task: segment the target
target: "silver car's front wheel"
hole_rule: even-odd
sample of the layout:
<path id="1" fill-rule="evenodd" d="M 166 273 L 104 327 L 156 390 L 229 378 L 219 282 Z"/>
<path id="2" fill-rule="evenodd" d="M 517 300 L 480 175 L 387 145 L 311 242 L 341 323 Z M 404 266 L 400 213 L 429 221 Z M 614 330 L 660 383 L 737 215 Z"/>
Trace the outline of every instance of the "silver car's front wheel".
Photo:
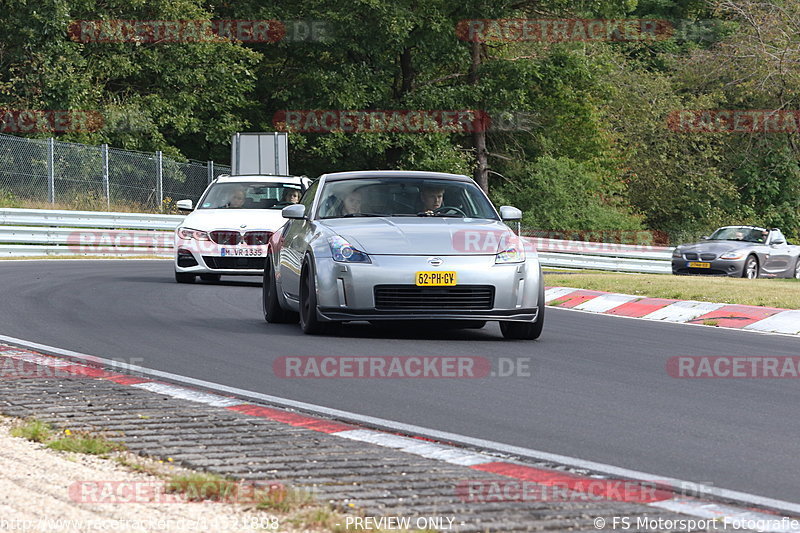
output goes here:
<path id="1" fill-rule="evenodd" d="M 754 279 L 758 278 L 759 274 L 759 269 L 758 260 L 754 256 L 750 256 L 746 259 L 742 277 L 749 279 Z"/>
<path id="2" fill-rule="evenodd" d="M 800 279 L 800 259 L 799 257 L 796 263 L 794 274 L 794 278 L 796 279 Z"/>
<path id="3" fill-rule="evenodd" d="M 335 328 L 334 324 L 324 322 L 319 319 L 317 315 L 317 310 L 318 306 L 317 302 L 315 276 L 313 264 L 313 260 L 309 257 L 305 262 L 301 271 L 301 275 L 299 291 L 299 303 L 300 307 L 299 314 L 300 325 L 304 333 L 312 335 L 321 334 L 332 332 Z"/>

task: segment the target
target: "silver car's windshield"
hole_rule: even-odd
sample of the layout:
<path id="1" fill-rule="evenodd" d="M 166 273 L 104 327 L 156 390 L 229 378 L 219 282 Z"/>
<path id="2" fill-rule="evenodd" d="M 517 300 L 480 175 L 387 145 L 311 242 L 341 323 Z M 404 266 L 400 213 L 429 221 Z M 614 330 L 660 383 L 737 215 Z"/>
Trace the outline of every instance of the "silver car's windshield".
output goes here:
<path id="1" fill-rule="evenodd" d="M 711 240 L 728 240 L 741 241 L 755 243 L 765 243 L 768 233 L 766 230 L 748 227 L 728 227 L 716 230 L 710 237 Z"/>
<path id="2" fill-rule="evenodd" d="M 280 209 L 291 204 L 298 203 L 302 195 L 302 189 L 300 185 L 285 183 L 260 183 L 236 182 L 234 183 L 217 183 L 212 186 L 200 203 L 197 209 Z"/>
<path id="3" fill-rule="evenodd" d="M 499 216 L 475 183 L 449 180 L 396 177 L 375 179 L 366 178 L 332 181 L 325 184 L 321 192 L 317 216 L 322 219 L 348 217 L 406 217 L 427 216 L 490 219 L 497 220 Z"/>

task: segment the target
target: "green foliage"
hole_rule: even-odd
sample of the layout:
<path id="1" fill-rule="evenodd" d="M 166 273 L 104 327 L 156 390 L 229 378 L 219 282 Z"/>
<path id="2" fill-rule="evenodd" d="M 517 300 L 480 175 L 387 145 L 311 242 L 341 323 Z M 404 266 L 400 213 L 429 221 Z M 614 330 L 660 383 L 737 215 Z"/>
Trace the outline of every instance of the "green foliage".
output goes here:
<path id="1" fill-rule="evenodd" d="M 565 157 L 556 158 L 545 156 L 532 163 L 526 164 L 517 169 L 519 174 L 507 184 L 495 189 L 494 199 L 497 204 L 512 204 L 524 210 L 523 226 L 549 230 L 600 230 L 613 229 L 636 230 L 642 227 L 639 219 L 627 211 L 618 200 L 602 195 L 602 178 L 587 165 Z"/>
<path id="2" fill-rule="evenodd" d="M 205 2 L 201 0 L 7 0 L 0 5 L 0 108 L 97 110 L 105 117 L 102 130 L 61 135 L 64 139 L 146 151 L 160 150 L 177 159 L 226 160 L 233 131 L 274 131 L 273 117 L 279 110 L 479 110 L 531 118 L 515 129 L 488 131 L 485 136 L 491 193 L 496 202 L 518 205 L 525 211 L 525 224 L 546 229 L 649 229 L 665 231 L 678 241 L 728 223 L 754 223 L 781 227 L 789 236 L 800 236 L 800 145 L 795 134 L 686 133 L 669 130 L 666 119 L 671 112 L 683 109 L 800 109 L 800 36 L 800 4 L 786 0 L 772 2 L 687 0 L 551 0 L 511 3 L 482 0 L 341 0 Z M 348 169 L 422 169 L 472 174 L 478 164 L 477 138 L 467 132 L 439 133 L 291 133 L 291 171 L 309 175 Z M 323 21 L 329 37 L 321 41 L 153 43 L 79 43 L 66 36 L 70 21 L 83 19 L 173 20 L 256 19 Z M 674 35 L 654 42 L 494 42 L 478 45 L 459 39 L 455 27 L 464 19 L 558 18 L 662 18 L 675 25 Z M 177 167 L 164 170 L 166 179 L 182 179 Z M 94 198 L 76 196 L 74 203 L 93 207 Z M 14 204 L 15 198 L 0 195 L 0 205 Z M 15 159 L 16 154 L 0 154 L 3 160 Z"/>

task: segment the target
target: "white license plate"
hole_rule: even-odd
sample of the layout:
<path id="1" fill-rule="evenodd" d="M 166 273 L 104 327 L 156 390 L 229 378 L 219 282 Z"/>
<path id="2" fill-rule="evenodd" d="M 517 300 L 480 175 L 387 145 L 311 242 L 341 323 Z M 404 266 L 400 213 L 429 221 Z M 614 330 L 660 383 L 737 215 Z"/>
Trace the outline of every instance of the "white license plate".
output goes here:
<path id="1" fill-rule="evenodd" d="M 262 248 L 221 248 L 220 251 L 221 256 L 226 257 L 226 256 L 243 257 L 260 257 L 264 255 Z"/>

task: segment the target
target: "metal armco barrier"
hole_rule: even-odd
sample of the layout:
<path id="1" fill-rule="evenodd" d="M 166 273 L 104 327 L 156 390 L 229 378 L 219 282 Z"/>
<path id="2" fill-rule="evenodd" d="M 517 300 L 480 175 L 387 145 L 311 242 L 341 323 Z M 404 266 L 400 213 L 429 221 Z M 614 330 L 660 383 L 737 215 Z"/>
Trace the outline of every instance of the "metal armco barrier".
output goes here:
<path id="1" fill-rule="evenodd" d="M 139 256 L 172 257 L 174 242 L 174 230 L 183 219 L 183 215 L 160 215 L 156 214 L 24 209 L 0 209 L 0 257 L 46 256 L 103 256 L 114 257 Z M 528 251 L 537 250 L 542 266 L 576 269 L 589 269 L 641 273 L 670 273 L 672 248 L 534 238 L 524 238 Z"/>
<path id="2" fill-rule="evenodd" d="M 174 245 L 174 230 L 183 219 L 183 215 L 164 215 L 140 213 L 126 213 L 56 210 L 14 209 L 0 209 L 0 257 L 50 256 L 99 256 L 114 257 L 137 256 L 172 257 Z"/>

